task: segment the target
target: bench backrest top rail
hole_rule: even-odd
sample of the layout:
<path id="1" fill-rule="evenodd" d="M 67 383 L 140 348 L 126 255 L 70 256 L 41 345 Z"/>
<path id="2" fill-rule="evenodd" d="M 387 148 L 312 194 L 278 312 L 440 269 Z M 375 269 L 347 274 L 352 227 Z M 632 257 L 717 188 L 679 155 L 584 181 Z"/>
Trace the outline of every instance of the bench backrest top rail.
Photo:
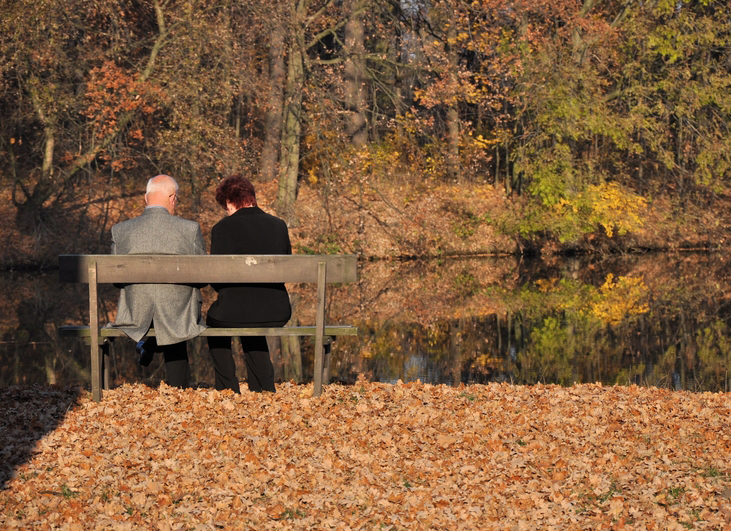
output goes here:
<path id="1" fill-rule="evenodd" d="M 357 257 L 353 255 L 59 255 L 59 281 L 64 282 L 89 283 L 88 267 L 90 263 L 96 262 L 97 283 L 252 283 L 275 282 L 302 283 L 318 282 L 318 263 L 326 262 L 326 282 L 331 283 L 357 282 Z"/>

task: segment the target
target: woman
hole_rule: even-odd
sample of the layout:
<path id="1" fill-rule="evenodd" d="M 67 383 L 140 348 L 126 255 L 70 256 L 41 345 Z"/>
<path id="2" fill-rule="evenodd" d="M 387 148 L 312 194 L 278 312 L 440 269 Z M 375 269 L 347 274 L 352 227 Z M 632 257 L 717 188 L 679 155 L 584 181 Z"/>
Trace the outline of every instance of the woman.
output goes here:
<path id="1" fill-rule="evenodd" d="M 254 187 L 250 181 L 241 175 L 233 175 L 222 181 L 216 191 L 216 200 L 229 214 L 212 228 L 211 254 L 291 254 L 291 246 L 287 227 L 284 221 L 261 210 L 257 205 Z M 206 323 L 209 327 L 265 327 L 284 326 L 291 317 L 291 308 L 288 294 L 284 284 L 213 284 L 219 295 L 208 311 Z M 245 356 L 249 389 L 255 392 L 268 391 L 275 392 L 273 368 L 265 336 L 245 336 L 240 338 Z M 213 360 L 215 375 L 216 390 L 231 389 L 236 393 L 240 392 L 231 346 L 231 337 L 208 337 L 208 344 Z"/>

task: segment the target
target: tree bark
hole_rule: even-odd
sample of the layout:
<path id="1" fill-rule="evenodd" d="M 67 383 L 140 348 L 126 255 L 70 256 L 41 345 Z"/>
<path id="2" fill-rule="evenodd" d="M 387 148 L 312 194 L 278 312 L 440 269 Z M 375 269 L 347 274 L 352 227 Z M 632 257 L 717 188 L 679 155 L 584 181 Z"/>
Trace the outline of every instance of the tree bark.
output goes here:
<path id="1" fill-rule="evenodd" d="M 32 191 L 27 190 L 23 185 L 22 181 L 16 178 L 12 196 L 12 201 L 16 208 L 16 225 L 22 232 L 33 232 L 40 223 L 43 205 L 52 195 L 54 190 L 53 181 L 53 162 L 56 134 L 54 117 L 45 109 L 35 84 L 31 82 L 30 94 L 34 110 L 43 127 L 44 133 L 44 142 L 43 157 L 40 175 Z M 17 196 L 18 188 L 22 193 L 25 199 L 21 202 Z"/>
<path id="2" fill-rule="evenodd" d="M 271 181 L 277 176 L 280 142 L 282 133 L 283 99 L 285 76 L 285 29 L 279 17 L 275 16 L 273 22 L 269 50 L 269 95 L 265 118 L 265 137 L 260 161 L 261 173 L 261 180 L 265 182 Z"/>
<path id="3" fill-rule="evenodd" d="M 296 226 L 297 222 L 294 209 L 297 193 L 297 185 L 299 169 L 302 109 L 304 77 L 304 25 L 300 22 L 304 20 L 305 1 L 300 0 L 295 13 L 294 34 L 289 46 L 287 78 L 283 117 L 278 192 L 274 207 L 277 213 L 281 217 L 291 226 Z"/>
<path id="4" fill-rule="evenodd" d="M 344 71 L 344 79 L 346 103 L 349 114 L 347 133 L 354 146 L 363 146 L 367 139 L 367 121 L 364 113 L 365 97 L 365 76 L 363 59 L 364 53 L 364 29 L 363 16 L 359 11 L 359 0 L 348 0 L 346 9 L 349 13 L 349 19 L 345 26 L 345 49 L 347 56 Z"/>
<path id="5" fill-rule="evenodd" d="M 446 118 L 447 126 L 447 142 L 448 146 L 446 158 L 447 158 L 447 170 L 449 178 L 457 181 L 461 180 L 461 170 L 459 149 L 460 131 L 460 126 L 458 108 L 458 102 L 454 99 L 448 105 Z M 456 50 L 450 44 L 446 44 L 449 61 L 450 75 L 450 82 L 454 87 L 458 82 L 458 60 Z M 456 25 L 452 23 L 447 33 L 447 43 L 456 38 Z"/>

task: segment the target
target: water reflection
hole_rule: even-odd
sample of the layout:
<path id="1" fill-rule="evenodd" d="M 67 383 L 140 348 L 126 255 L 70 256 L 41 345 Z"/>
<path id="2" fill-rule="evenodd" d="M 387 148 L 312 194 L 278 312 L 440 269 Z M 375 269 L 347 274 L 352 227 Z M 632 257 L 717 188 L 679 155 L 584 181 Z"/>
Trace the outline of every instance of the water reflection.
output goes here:
<path id="1" fill-rule="evenodd" d="M 449 384 L 507 381 L 515 384 L 594 382 L 625 385 L 632 383 L 675 389 L 727 391 L 730 384 L 727 368 L 731 357 L 728 267 L 723 256 L 714 254 L 654 255 L 602 259 L 521 260 L 514 258 L 499 258 L 418 262 L 370 262 L 362 264 L 359 284 L 335 288 L 329 294 L 329 321 L 356 324 L 360 330 L 359 338 L 339 338 L 334 345 L 330 368 L 330 380 L 353 383 L 360 373 L 377 382 L 414 381 Z M 86 287 L 58 284 L 55 274 L 0 276 L 2 342 L 0 346 L 0 385 L 19 383 L 87 383 L 89 371 L 88 346 L 56 336 L 58 325 L 87 320 Z M 110 347 L 113 382 L 144 381 L 154 385 L 165 376 L 161 359 L 145 370 L 136 366 L 132 342 L 116 340 Z M 310 340 L 302 340 L 300 352 L 302 369 L 292 370 L 292 349 L 275 350 L 274 359 L 280 379 L 302 374 L 302 380 L 312 380 L 313 348 Z M 193 340 L 189 348 L 194 379 L 203 383 L 214 381 L 204 340 Z M 297 314 L 301 323 L 314 322 L 314 291 L 295 286 Z M 112 318 L 118 292 L 107 286 L 102 292 L 104 312 Z"/>

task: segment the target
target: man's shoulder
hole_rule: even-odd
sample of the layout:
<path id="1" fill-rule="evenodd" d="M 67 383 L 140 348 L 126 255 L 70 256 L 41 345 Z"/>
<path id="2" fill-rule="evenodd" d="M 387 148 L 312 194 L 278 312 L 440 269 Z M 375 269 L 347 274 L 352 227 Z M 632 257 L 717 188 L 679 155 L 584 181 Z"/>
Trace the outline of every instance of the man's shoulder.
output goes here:
<path id="1" fill-rule="evenodd" d="M 181 226 L 185 226 L 191 229 L 199 228 L 199 223 L 193 220 L 186 219 L 178 216 L 171 215 L 169 218 L 169 222 L 178 224 Z"/>
<path id="2" fill-rule="evenodd" d="M 111 230 L 118 230 L 133 229 L 135 226 L 148 223 L 153 224 L 157 224 L 162 223 L 176 225 L 194 230 L 200 227 L 198 222 L 172 215 L 164 209 L 147 209 L 139 216 L 118 223 L 113 226 Z"/>
<path id="3" fill-rule="evenodd" d="M 131 229 L 140 222 L 140 216 L 128 219 L 117 223 L 113 225 L 111 229 L 113 232 L 122 231 L 129 229 Z"/>

